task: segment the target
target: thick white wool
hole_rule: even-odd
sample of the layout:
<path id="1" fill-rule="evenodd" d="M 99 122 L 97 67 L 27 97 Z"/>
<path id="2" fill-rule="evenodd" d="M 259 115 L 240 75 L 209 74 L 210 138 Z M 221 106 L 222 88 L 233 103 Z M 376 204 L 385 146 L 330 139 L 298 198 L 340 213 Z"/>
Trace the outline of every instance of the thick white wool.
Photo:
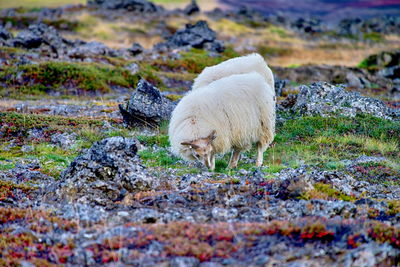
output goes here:
<path id="1" fill-rule="evenodd" d="M 262 56 L 256 53 L 254 53 L 249 55 L 240 57 L 233 58 L 211 67 L 206 67 L 198 76 L 194 81 L 192 88 L 194 90 L 205 86 L 216 80 L 236 74 L 240 74 L 247 73 L 254 71 L 258 73 L 265 78 L 266 81 L 274 91 L 274 77 L 272 72 Z"/>
<path id="2" fill-rule="evenodd" d="M 181 143 L 207 137 L 214 129 L 216 132 L 216 138 L 213 142 L 215 153 L 226 153 L 233 148 L 244 150 L 250 148 L 253 143 L 260 141 L 268 145 L 273 141 L 275 129 L 275 102 L 274 91 L 270 84 L 266 82 L 265 77 L 256 72 L 241 74 L 237 74 L 222 78 L 208 84 L 208 85 L 189 92 L 181 100 L 176 107 L 172 114 L 169 127 L 169 137 L 173 153 L 179 155 L 185 159 L 189 160 L 193 159 L 187 146 L 180 145 Z"/>

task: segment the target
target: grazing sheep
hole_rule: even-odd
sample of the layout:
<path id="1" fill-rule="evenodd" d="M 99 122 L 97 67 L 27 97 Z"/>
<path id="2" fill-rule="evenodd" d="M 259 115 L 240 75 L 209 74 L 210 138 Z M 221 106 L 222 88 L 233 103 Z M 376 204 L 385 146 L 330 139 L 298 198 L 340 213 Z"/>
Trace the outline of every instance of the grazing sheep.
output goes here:
<path id="1" fill-rule="evenodd" d="M 248 73 L 253 71 L 257 72 L 265 78 L 269 86 L 274 90 L 275 86 L 273 73 L 266 63 L 262 56 L 256 53 L 254 53 L 249 55 L 240 57 L 233 58 L 211 67 L 206 67 L 198 76 L 194 81 L 192 88 L 194 90 L 207 85 L 214 81 L 218 80 L 224 77 L 227 77 L 234 74 L 239 74 Z"/>
<path id="2" fill-rule="evenodd" d="M 199 89 L 190 91 L 178 104 L 172 114 L 169 127 L 169 138 L 173 153 L 178 155 L 187 160 L 200 160 L 213 171 L 215 167 L 215 154 L 223 154 L 232 151 L 229 167 L 235 168 L 239 159 L 240 152 L 249 149 L 253 143 L 257 143 L 258 149 L 256 166 L 261 166 L 263 161 L 263 153 L 274 138 L 275 124 L 275 108 L 274 91 L 261 75 L 256 72 L 237 74 L 222 78 Z"/>

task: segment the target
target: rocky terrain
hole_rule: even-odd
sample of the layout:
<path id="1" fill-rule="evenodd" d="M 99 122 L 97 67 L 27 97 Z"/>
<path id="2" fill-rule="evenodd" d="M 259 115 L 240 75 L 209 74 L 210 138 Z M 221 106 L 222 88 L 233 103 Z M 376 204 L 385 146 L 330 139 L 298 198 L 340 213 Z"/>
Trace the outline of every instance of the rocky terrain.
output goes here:
<path id="1" fill-rule="evenodd" d="M 333 26 L 318 20 L 263 13 L 247 8 L 233 10 L 217 9 L 205 12 L 194 0 L 183 8 L 172 10 L 144 0 L 105 1 L 91 0 L 85 5 L 73 5 L 56 8 L 13 8 L 0 10 L 0 266 L 11 266 L 286 266 L 398 266 L 400 262 L 400 48 L 399 17 L 346 18 Z M 201 164 L 184 161 L 170 153 L 167 132 L 170 114 L 179 100 L 190 88 L 194 79 L 203 68 L 252 51 L 264 56 L 275 74 L 277 99 L 276 139 L 264 155 L 265 166 L 256 169 L 254 148 L 243 155 L 236 170 L 227 169 L 229 154 L 217 157 L 215 172 L 210 172 Z"/>

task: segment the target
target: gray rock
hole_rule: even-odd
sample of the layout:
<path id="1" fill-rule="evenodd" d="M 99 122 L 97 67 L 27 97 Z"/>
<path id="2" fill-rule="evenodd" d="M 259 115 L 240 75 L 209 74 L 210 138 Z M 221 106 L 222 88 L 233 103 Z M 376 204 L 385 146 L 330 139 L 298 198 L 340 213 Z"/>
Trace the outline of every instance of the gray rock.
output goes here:
<path id="1" fill-rule="evenodd" d="M 386 78 L 392 79 L 396 79 L 400 78 L 400 65 L 396 65 L 398 66 L 394 66 L 382 69 L 379 72 L 378 70 L 378 75 L 382 76 Z"/>
<path id="2" fill-rule="evenodd" d="M 42 23 L 30 25 L 28 29 L 20 32 L 18 34 L 12 41 L 13 46 L 18 47 L 23 47 L 29 49 L 37 48 L 44 45 L 50 48 L 50 52 L 54 53 L 58 55 L 66 50 L 70 43 L 62 37 L 54 27 L 48 26 Z"/>
<path id="3" fill-rule="evenodd" d="M 123 117 L 125 123 L 130 126 L 148 126 L 153 127 L 157 125 L 163 121 L 169 119 L 173 110 L 175 106 L 173 102 L 161 95 L 160 91 L 155 87 L 142 78 L 138 83 L 136 90 L 131 96 L 130 100 L 125 107 L 123 105 L 119 105 L 120 111 Z"/>
<path id="4" fill-rule="evenodd" d="M 72 133 L 73 134 L 63 133 L 56 133 L 51 136 L 51 142 L 56 145 L 58 145 L 64 149 L 67 150 L 72 148 L 76 143 L 76 134 Z"/>
<path id="5" fill-rule="evenodd" d="M 105 55 L 106 56 L 112 56 L 117 52 L 112 49 L 108 48 L 105 44 L 98 42 L 92 41 L 94 42 L 89 42 L 78 46 L 69 50 L 68 52 L 68 56 L 72 58 L 79 58 L 81 59 L 93 56 Z"/>
<path id="6" fill-rule="evenodd" d="M 160 6 L 158 6 L 151 2 L 146 0 L 88 0 L 88 6 L 114 10 L 120 9 L 124 9 L 124 10 L 136 12 L 153 13 L 162 11 L 164 9 Z"/>
<path id="7" fill-rule="evenodd" d="M 172 259 L 169 266 L 172 267 L 195 267 L 199 266 L 200 261 L 196 258 L 192 257 L 176 257 Z"/>
<path id="8" fill-rule="evenodd" d="M 135 63 L 132 63 L 124 67 L 128 70 L 129 70 L 132 75 L 134 75 L 138 73 L 140 69 L 139 65 Z"/>
<path id="9" fill-rule="evenodd" d="M 169 37 L 165 43 L 160 43 L 155 46 L 156 51 L 157 50 L 172 49 L 182 47 L 192 47 L 197 48 L 206 49 L 213 52 L 223 52 L 225 48 L 224 47 L 222 42 L 216 40 L 216 33 L 211 29 L 209 27 L 206 21 L 199 21 L 195 24 L 186 24 L 185 29 L 181 29 L 176 32 L 173 36 Z"/>
<path id="10" fill-rule="evenodd" d="M 320 83 L 315 83 L 309 86 L 304 85 L 300 87 L 300 93 L 298 94 L 296 102 L 292 108 L 292 111 L 297 112 L 302 115 L 313 115 L 330 116 L 339 115 L 353 117 L 359 114 L 367 114 L 386 119 L 398 119 L 399 115 L 396 111 L 390 108 L 383 102 L 377 99 L 362 96 L 357 92 L 347 92 L 344 88 L 326 83 L 318 82 Z"/>
<path id="11" fill-rule="evenodd" d="M 85 151 L 73 161 L 70 165 L 61 175 L 55 194 L 55 199 L 63 199 L 83 203 L 95 203 L 99 205 L 104 205 L 111 204 L 112 201 L 121 200 L 126 192 L 133 192 L 152 189 L 157 186 L 158 180 L 148 175 L 145 169 L 141 164 L 140 159 L 136 156 L 137 148 L 137 140 L 121 137 L 111 137 L 95 143 L 91 148 Z"/>

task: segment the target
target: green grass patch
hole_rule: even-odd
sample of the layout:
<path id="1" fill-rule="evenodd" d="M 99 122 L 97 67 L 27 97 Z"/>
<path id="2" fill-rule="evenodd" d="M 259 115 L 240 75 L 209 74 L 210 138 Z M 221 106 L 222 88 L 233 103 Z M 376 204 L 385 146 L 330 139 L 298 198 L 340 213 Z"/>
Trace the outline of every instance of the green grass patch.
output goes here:
<path id="1" fill-rule="evenodd" d="M 372 41 L 373 42 L 383 42 L 385 39 L 383 35 L 379 33 L 375 32 L 370 32 L 372 33 L 364 33 L 363 35 L 363 39 Z"/>
<path id="2" fill-rule="evenodd" d="M 353 202 L 357 199 L 356 198 L 345 194 L 335 189 L 330 185 L 322 183 L 318 183 L 314 184 L 314 189 L 308 191 L 302 194 L 299 198 L 302 199 L 308 200 L 315 199 L 336 200 L 348 201 Z"/>
<path id="3" fill-rule="evenodd" d="M 277 131 L 274 143 L 264 154 L 264 166 L 261 170 L 268 176 L 289 167 L 295 168 L 305 164 L 329 170 L 346 170 L 345 160 L 354 159 L 362 155 L 385 156 L 394 169 L 400 157 L 399 141 L 400 133 L 400 122 L 396 122 L 377 118 L 371 116 L 341 117 L 317 117 L 298 117 L 277 125 Z M 149 146 L 156 145 L 162 148 L 156 152 L 150 149 L 140 154 L 147 165 L 181 169 L 183 174 L 188 167 L 178 161 L 168 151 L 168 139 L 165 134 L 153 136 L 138 136 L 139 140 Z M 244 153 L 245 157 L 240 160 L 236 170 L 227 170 L 230 154 L 217 157 L 215 172 L 233 175 L 241 169 L 251 171 L 255 170 L 256 149 L 254 148 Z"/>
<path id="4" fill-rule="evenodd" d="M 157 60 L 150 63 L 154 70 L 159 71 L 185 71 L 189 73 L 200 73 L 204 68 L 208 66 L 212 66 L 220 63 L 228 59 L 239 56 L 238 53 L 234 51 L 232 47 L 227 47 L 225 51 L 216 57 L 211 57 L 207 51 L 193 48 L 187 52 L 181 52 L 182 59 L 172 60 L 165 60 L 167 61 Z"/>
<path id="5" fill-rule="evenodd" d="M 7 8 L 25 7 L 29 8 L 44 7 L 56 7 L 64 5 L 77 4 L 86 4 L 86 0 L 56 0 L 58 1 L 50 0 L 20 0 L 18 1 L 0 1 L 0 9 Z"/>
<path id="6" fill-rule="evenodd" d="M 112 84 L 128 88 L 134 87 L 138 80 L 138 75 L 131 75 L 129 71 L 119 67 L 115 67 L 92 63 L 80 63 L 54 62 L 46 62 L 39 64 L 5 67 L 0 73 L 0 81 L 6 83 L 8 88 L 3 88 L 2 92 L 3 96 L 9 94 L 31 94 L 35 95 L 40 94 L 44 94 L 50 91 L 56 91 L 66 95 L 70 94 L 79 95 L 84 95 L 88 93 L 94 93 L 98 92 L 103 93 L 110 92 Z"/>

